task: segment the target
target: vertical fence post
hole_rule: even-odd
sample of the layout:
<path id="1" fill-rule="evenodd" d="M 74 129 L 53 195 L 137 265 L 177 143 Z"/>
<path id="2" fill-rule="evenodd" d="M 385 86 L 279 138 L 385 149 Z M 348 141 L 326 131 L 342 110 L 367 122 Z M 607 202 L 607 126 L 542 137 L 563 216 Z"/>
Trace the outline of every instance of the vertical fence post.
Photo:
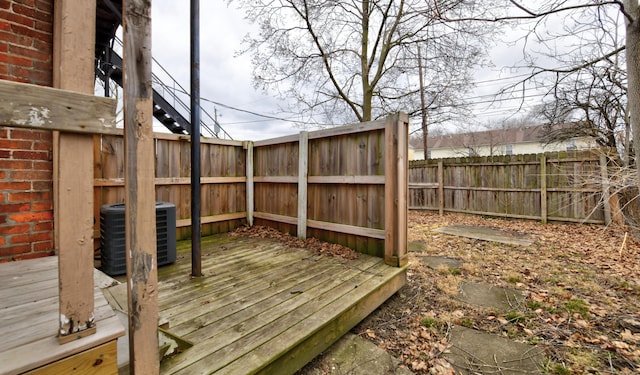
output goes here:
<path id="1" fill-rule="evenodd" d="M 54 187 L 55 243 L 58 256 L 59 282 L 59 322 L 58 339 L 61 344 L 87 336 L 96 332 L 94 316 L 93 251 L 93 144 L 93 136 L 56 132 L 54 136 Z M 93 61 L 94 57 L 96 0 L 60 0 L 54 2 L 54 36 L 53 79 L 54 87 L 62 89 L 93 94 L 94 84 Z"/>
<path id="2" fill-rule="evenodd" d="M 610 225 L 612 222 L 610 198 L 609 181 L 607 167 L 607 157 L 604 153 L 600 153 L 600 167 L 601 179 L 602 197 L 604 213 L 604 217 L 605 225 Z"/>
<path id="3" fill-rule="evenodd" d="M 407 252 L 407 209 L 408 183 L 407 179 L 408 173 L 408 116 L 403 113 L 387 117 L 385 131 L 385 257 L 385 262 L 390 265 L 400 267 L 406 265 L 408 261 Z"/>
<path id="4" fill-rule="evenodd" d="M 249 226 L 253 226 L 254 202 L 254 156 L 253 158 L 254 148 L 252 141 L 245 142 L 246 154 L 246 204 L 247 222 Z"/>
<path id="5" fill-rule="evenodd" d="M 438 164 L 438 201 L 439 215 L 443 217 L 444 211 L 444 168 L 443 161 L 439 159 Z"/>
<path id="6" fill-rule="evenodd" d="M 159 374 L 158 343 L 158 305 L 155 190 L 154 183 L 154 139 L 152 130 L 153 106 L 151 79 L 151 1 L 125 1 L 123 5 L 124 9 L 123 19 L 124 61 L 125 178 L 125 210 L 129 327 L 129 369 L 131 374 Z"/>
<path id="7" fill-rule="evenodd" d="M 547 182 L 546 159 L 546 155 L 542 154 L 540 157 L 540 200 L 541 212 L 540 214 L 542 223 L 545 224 L 547 223 L 548 210 L 547 203 Z"/>
<path id="8" fill-rule="evenodd" d="M 308 132 L 304 131 L 300 132 L 299 147 L 299 160 L 298 183 L 298 210 L 297 233 L 298 239 L 306 239 L 307 205 L 307 200 L 308 160 Z"/>

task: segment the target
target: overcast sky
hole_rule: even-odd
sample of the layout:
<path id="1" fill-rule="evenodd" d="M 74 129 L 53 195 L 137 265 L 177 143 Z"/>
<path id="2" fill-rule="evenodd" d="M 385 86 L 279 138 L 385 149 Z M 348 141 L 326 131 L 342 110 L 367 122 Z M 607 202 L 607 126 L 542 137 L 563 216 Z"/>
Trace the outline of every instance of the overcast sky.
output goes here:
<path id="1" fill-rule="evenodd" d="M 301 130 L 290 122 L 269 120 L 245 112 L 234 110 L 229 107 L 277 117 L 286 117 L 277 110 L 281 104 L 275 97 L 254 89 L 251 78 L 252 69 L 249 55 L 236 56 L 242 46 L 242 39 L 252 28 L 243 17 L 243 13 L 223 0 L 206 0 L 200 2 L 201 22 L 201 95 L 203 108 L 211 114 L 217 109 L 219 122 L 233 139 L 256 140 L 297 133 Z M 189 89 L 189 50 L 190 16 L 189 1 L 154 0 L 152 4 L 153 55 L 185 88 Z M 481 103 L 491 101 L 491 96 L 507 83 L 504 79 L 523 73 L 503 68 L 514 64 L 522 58 L 522 45 L 509 46 L 501 43 L 490 51 L 494 67 L 478 69 L 475 79 L 478 83 L 476 91 L 471 95 L 471 101 L 482 102 L 474 108 L 474 117 L 479 123 L 514 114 L 520 102 Z M 535 105 L 537 97 L 530 99 L 525 108 Z M 207 101 L 216 101 L 218 106 Z"/>
<path id="2" fill-rule="evenodd" d="M 267 115 L 282 117 L 278 114 L 279 102 L 273 95 L 268 96 L 253 87 L 251 76 L 252 69 L 249 55 L 236 56 L 241 47 L 242 38 L 250 31 L 251 25 L 243 19 L 243 14 L 232 6 L 228 7 L 224 0 L 207 0 L 200 2 L 201 22 L 201 87 L 202 107 L 213 115 L 216 106 L 218 114 L 218 120 L 233 139 L 246 140 L 256 140 L 297 133 L 300 129 L 293 127 L 293 123 L 270 120 L 210 103 L 210 100 L 232 107 Z M 189 90 L 190 74 L 190 10 L 188 1 L 162 0 L 154 0 L 152 4 L 153 55 L 185 88 Z"/>

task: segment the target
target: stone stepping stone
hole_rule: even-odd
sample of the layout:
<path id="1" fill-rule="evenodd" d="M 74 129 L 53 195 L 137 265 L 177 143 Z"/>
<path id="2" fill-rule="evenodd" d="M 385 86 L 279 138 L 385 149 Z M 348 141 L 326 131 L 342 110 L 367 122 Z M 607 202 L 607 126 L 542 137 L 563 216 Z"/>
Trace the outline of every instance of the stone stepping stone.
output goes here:
<path id="1" fill-rule="evenodd" d="M 436 232 L 464 237 L 481 240 L 520 246 L 531 246 L 534 242 L 525 235 L 518 235 L 503 231 L 490 228 L 476 226 L 454 225 L 435 229 Z"/>
<path id="2" fill-rule="evenodd" d="M 522 292 L 516 289 L 499 287 L 490 284 L 472 283 L 461 283 L 458 299 L 464 302 L 488 308 L 494 308 L 498 310 L 511 310 L 520 306 L 525 298 Z"/>
<path id="3" fill-rule="evenodd" d="M 544 352 L 539 348 L 507 339 L 496 335 L 489 334 L 472 329 L 458 326 L 454 326 L 451 331 L 450 341 L 451 346 L 444 356 L 460 374 L 501 374 L 505 375 L 542 374 L 542 366 L 545 360 Z"/>
<path id="4" fill-rule="evenodd" d="M 351 334 L 347 334 L 328 349 L 319 360 L 315 361 L 296 373 L 296 375 L 341 375 L 346 374 L 357 375 L 387 374 L 392 375 L 411 375 L 414 373 L 407 368 L 401 367 L 402 363 L 397 359 L 381 348 L 359 336 Z"/>
<path id="5" fill-rule="evenodd" d="M 412 241 L 408 243 L 408 251 L 411 252 L 421 252 L 425 250 L 427 245 L 426 244 L 424 241 Z"/>
<path id="6" fill-rule="evenodd" d="M 449 257 L 441 256 L 425 256 L 421 257 L 418 257 L 422 263 L 428 266 L 429 268 L 436 269 L 440 267 L 445 266 L 450 269 L 458 269 L 465 263 L 461 259 Z"/>

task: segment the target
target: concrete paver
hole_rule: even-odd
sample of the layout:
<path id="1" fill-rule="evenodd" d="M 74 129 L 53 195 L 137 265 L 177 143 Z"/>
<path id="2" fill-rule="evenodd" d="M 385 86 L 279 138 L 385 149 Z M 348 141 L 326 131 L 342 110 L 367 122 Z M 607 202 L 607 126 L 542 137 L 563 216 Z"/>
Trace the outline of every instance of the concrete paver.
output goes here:
<path id="1" fill-rule="evenodd" d="M 452 346 L 444 356 L 460 374 L 500 374 L 505 375 L 542 374 L 542 368 L 545 358 L 543 351 L 533 346 L 513 341 L 493 334 L 489 334 L 472 329 L 458 326 L 454 326 L 451 332 L 450 342 Z"/>
<path id="2" fill-rule="evenodd" d="M 529 246 L 533 244 L 533 241 L 525 235 L 519 235 L 503 231 L 490 228 L 476 226 L 455 225 L 434 229 L 434 231 L 441 233 L 488 241 L 509 244 L 519 246 Z"/>

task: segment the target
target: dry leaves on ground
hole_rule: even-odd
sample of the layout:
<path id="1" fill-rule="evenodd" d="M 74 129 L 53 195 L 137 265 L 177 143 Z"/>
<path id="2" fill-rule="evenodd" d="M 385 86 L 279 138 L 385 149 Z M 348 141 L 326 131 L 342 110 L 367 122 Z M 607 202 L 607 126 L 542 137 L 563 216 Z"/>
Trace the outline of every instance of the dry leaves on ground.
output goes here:
<path id="1" fill-rule="evenodd" d="M 276 240 L 284 244 L 289 247 L 296 248 L 304 248 L 316 254 L 330 256 L 347 260 L 357 259 L 359 253 L 351 249 L 341 245 L 321 241 L 315 238 L 310 238 L 303 240 L 294 237 L 287 233 L 284 233 L 270 227 L 254 225 L 250 227 L 249 226 L 239 227 L 230 234 L 236 236 L 240 235 L 257 238 L 263 238 Z"/>
<path id="2" fill-rule="evenodd" d="M 355 329 L 357 333 L 394 354 L 417 374 L 448 374 L 453 370 L 441 357 L 448 347 L 448 331 L 451 325 L 461 325 L 504 336 L 517 341 L 536 345 L 544 350 L 549 360 L 546 364 L 546 372 L 559 374 L 578 373 L 637 373 L 640 369 L 640 243 L 626 236 L 623 228 L 575 224 L 543 224 L 535 222 L 458 214 L 439 215 L 435 213 L 411 211 L 409 215 L 409 241 L 423 241 L 424 251 L 410 253 L 411 264 L 408 271 L 408 284 Z M 456 299 L 460 284 L 463 280 L 517 288 L 528 296 L 521 305 L 511 311 L 503 312 L 465 304 Z M 482 226 L 506 231 L 516 236 L 527 236 L 535 242 L 532 246 L 522 247 L 440 234 L 431 229 L 455 224 Z M 465 263 L 458 271 L 445 268 L 431 269 L 421 263 L 418 256 L 437 255 L 459 258 Z"/>

